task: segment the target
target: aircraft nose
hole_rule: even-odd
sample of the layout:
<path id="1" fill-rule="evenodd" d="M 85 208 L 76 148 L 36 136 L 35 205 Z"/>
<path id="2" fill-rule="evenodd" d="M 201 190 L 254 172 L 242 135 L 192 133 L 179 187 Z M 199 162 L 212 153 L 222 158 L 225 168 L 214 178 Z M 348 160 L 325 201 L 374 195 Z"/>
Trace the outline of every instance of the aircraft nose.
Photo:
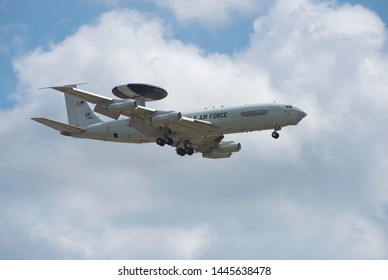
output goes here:
<path id="1" fill-rule="evenodd" d="M 300 120 L 307 116 L 307 112 L 306 114 L 303 110 L 299 109 L 298 111 L 298 115 L 300 118 Z"/>

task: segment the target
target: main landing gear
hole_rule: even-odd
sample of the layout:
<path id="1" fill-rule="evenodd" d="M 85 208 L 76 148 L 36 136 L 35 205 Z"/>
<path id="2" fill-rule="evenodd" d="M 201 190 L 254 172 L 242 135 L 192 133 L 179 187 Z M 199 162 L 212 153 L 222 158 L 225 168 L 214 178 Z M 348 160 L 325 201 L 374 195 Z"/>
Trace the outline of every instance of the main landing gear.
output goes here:
<path id="1" fill-rule="evenodd" d="M 173 139 L 172 139 L 169 137 L 165 137 L 164 139 L 162 138 L 157 138 L 156 143 L 160 146 L 164 146 L 166 144 L 171 146 L 174 142 Z"/>
<path id="2" fill-rule="evenodd" d="M 186 154 L 190 156 L 193 155 L 194 151 L 191 147 L 186 147 L 184 148 L 177 148 L 176 151 L 178 155 L 182 156 L 186 155 Z"/>
<path id="3" fill-rule="evenodd" d="M 184 145 L 184 149 L 183 147 L 178 147 L 176 150 L 177 154 L 181 156 L 190 155 L 190 156 L 194 154 L 194 149 L 186 145 L 188 144 L 186 142 Z M 174 143 L 173 139 L 169 137 L 164 137 L 166 138 L 157 138 L 156 143 L 160 146 L 168 145 L 170 146 L 174 144 Z"/>

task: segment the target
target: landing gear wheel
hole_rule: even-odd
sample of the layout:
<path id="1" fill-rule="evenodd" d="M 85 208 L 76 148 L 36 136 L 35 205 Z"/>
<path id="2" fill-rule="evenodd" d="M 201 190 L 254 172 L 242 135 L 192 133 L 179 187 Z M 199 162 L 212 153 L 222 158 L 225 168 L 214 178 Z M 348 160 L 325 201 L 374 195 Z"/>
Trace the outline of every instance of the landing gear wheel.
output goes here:
<path id="1" fill-rule="evenodd" d="M 156 143 L 160 146 L 164 146 L 166 144 L 165 140 L 161 138 L 157 138 Z"/>
<path id="2" fill-rule="evenodd" d="M 169 138 L 171 137 L 168 137 L 164 138 L 165 143 L 170 146 L 174 143 L 173 139 Z"/>
<path id="3" fill-rule="evenodd" d="M 278 139 L 279 137 L 279 133 L 275 131 L 272 133 L 272 136 L 274 139 Z"/>
<path id="4" fill-rule="evenodd" d="M 185 151 L 185 149 L 181 148 L 177 148 L 176 152 L 177 152 L 178 155 L 183 156 L 186 154 Z"/>
<path id="5" fill-rule="evenodd" d="M 194 152 L 192 148 L 188 147 L 187 146 L 184 150 L 185 153 L 190 156 L 193 155 Z"/>

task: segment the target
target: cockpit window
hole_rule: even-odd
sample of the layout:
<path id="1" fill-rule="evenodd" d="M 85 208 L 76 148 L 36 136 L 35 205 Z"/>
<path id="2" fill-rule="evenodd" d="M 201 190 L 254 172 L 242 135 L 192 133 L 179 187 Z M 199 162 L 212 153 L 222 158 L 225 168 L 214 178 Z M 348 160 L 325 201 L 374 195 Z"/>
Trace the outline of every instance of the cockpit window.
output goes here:
<path id="1" fill-rule="evenodd" d="M 286 105 L 285 108 L 293 109 L 292 108 L 294 107 L 290 105 Z"/>

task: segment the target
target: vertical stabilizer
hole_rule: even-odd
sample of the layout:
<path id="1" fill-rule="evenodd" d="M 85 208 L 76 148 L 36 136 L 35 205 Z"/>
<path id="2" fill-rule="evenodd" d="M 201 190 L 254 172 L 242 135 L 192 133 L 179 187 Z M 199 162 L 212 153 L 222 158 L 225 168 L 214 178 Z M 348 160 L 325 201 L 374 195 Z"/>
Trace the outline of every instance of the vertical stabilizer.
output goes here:
<path id="1" fill-rule="evenodd" d="M 65 93 L 65 98 L 67 111 L 68 119 L 69 124 L 78 127 L 82 127 L 84 128 L 90 125 L 102 122 L 94 113 L 91 109 L 87 102 L 79 98 Z"/>

